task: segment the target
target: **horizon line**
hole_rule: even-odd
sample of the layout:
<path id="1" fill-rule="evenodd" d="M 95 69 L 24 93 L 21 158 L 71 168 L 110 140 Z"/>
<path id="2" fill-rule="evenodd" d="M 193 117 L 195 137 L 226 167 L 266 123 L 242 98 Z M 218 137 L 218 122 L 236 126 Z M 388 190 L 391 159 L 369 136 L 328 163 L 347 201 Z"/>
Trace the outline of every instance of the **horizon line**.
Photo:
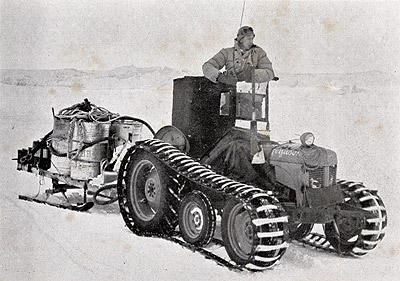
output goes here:
<path id="1" fill-rule="evenodd" d="M 134 67 L 139 69 L 160 68 L 167 68 L 172 69 L 177 71 L 190 72 L 195 72 L 195 70 L 185 69 L 178 69 L 167 66 L 157 66 L 157 65 L 145 67 L 140 67 L 133 65 L 123 65 L 125 66 L 120 66 L 110 69 L 83 69 L 71 68 L 67 67 L 63 68 L 31 69 L 33 68 L 4 68 L 0 69 L 0 71 L 46 71 L 71 70 L 85 72 L 109 71 L 111 71 L 119 68 L 128 67 Z M 314 74 L 323 75 L 348 74 L 358 74 L 372 72 L 378 72 L 386 74 L 391 74 L 395 75 L 398 74 L 396 70 L 394 73 L 384 71 L 380 70 L 372 69 L 370 70 L 350 72 L 287 72 L 283 71 L 282 74 L 297 75 L 299 74 L 304 75 L 316 75 Z"/>

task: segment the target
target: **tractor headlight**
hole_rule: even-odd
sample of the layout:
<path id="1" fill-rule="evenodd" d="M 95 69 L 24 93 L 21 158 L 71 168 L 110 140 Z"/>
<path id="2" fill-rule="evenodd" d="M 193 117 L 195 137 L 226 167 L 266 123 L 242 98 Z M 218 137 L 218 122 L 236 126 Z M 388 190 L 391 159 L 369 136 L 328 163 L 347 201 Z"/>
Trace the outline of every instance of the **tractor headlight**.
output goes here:
<path id="1" fill-rule="evenodd" d="M 304 146 L 312 146 L 314 143 L 314 139 L 315 139 L 314 135 L 310 132 L 305 132 L 307 133 L 303 133 L 300 138 L 301 142 Z"/>

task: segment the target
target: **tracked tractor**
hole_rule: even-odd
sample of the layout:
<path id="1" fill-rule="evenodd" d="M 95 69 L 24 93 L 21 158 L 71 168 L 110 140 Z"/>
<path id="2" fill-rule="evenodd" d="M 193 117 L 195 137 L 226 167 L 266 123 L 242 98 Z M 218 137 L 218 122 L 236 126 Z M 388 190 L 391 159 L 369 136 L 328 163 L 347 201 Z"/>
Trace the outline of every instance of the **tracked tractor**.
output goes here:
<path id="1" fill-rule="evenodd" d="M 268 85 L 260 92 L 252 82 L 251 91 L 238 90 L 237 87 L 220 83 L 216 84 L 203 77 L 187 77 L 174 79 L 172 125 L 163 127 L 156 132 L 144 120 L 112 113 L 87 101 L 54 114 L 54 129 L 42 139 L 33 143 L 31 148 L 18 150 L 18 169 L 52 179 L 53 187 L 42 196 L 20 196 L 21 199 L 83 211 L 90 209 L 93 203 L 106 204 L 118 201 L 120 211 L 128 228 L 137 235 L 164 238 L 194 250 L 230 268 L 243 270 L 260 271 L 275 265 L 284 254 L 291 240 L 306 242 L 309 235 L 314 235 L 309 244 L 319 248 L 330 249 L 342 255 L 362 256 L 373 249 L 383 239 L 387 222 L 386 210 L 380 197 L 362 184 L 337 179 L 337 158 L 335 152 L 314 144 L 314 134 L 305 132 L 298 142 L 290 141 L 282 143 L 270 140 Z M 78 188 L 84 191 L 84 203 L 79 205 L 62 205 L 49 202 L 49 195 Z M 155 136 L 145 140 L 137 134 L 138 123 L 146 126 Z M 322 224 L 325 234 L 316 236 L 311 232 L 315 224 Z M 224 252 L 211 252 L 208 245 L 223 246 Z M 248 122 L 249 126 L 236 126 L 241 122 Z M 104 203 L 100 197 L 111 199 Z M 324 242 L 317 244 L 315 237 Z"/>
<path id="2" fill-rule="evenodd" d="M 339 254 L 361 256 L 373 249 L 384 237 L 387 218 L 385 207 L 377 192 L 366 188 L 363 184 L 336 179 L 337 159 L 335 152 L 314 144 L 314 135 L 309 132 L 304 133 L 298 142 L 280 143 L 270 140 L 268 113 L 268 84 L 264 93 L 255 93 L 254 83 L 251 92 L 240 92 L 233 86 L 213 83 L 203 77 L 185 77 L 174 80 L 172 126 L 163 127 L 155 136 L 156 140 L 151 140 L 137 144 L 129 153 L 120 172 L 119 191 L 121 211 L 128 225 L 135 232 L 161 233 L 167 235 L 178 224 L 184 240 L 198 246 L 206 245 L 214 234 L 216 215 L 221 217 L 221 229 L 222 239 L 229 257 L 237 264 L 259 269 L 274 264 L 284 252 L 287 241 L 305 239 L 315 224 L 322 224 L 326 237 L 325 242 Z M 235 126 L 238 120 L 250 121 L 250 129 Z M 265 125 L 264 134 L 258 131 L 257 121 Z"/>

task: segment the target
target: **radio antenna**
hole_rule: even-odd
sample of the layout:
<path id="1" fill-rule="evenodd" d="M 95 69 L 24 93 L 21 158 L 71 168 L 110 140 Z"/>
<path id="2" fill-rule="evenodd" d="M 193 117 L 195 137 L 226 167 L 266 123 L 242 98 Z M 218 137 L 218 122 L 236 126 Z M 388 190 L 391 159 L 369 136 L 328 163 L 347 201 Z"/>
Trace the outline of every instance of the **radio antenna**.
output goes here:
<path id="1" fill-rule="evenodd" d="M 245 7 L 246 0 L 244 0 L 243 5 L 241 17 L 240 23 L 240 27 L 238 28 L 242 27 L 243 16 Z"/>

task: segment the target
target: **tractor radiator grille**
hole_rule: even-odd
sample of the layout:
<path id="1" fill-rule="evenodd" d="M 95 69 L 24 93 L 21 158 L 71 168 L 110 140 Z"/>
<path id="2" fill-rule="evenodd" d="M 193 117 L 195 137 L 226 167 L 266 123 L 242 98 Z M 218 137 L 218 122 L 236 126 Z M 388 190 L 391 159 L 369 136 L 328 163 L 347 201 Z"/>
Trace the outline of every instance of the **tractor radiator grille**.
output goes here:
<path id="1" fill-rule="evenodd" d="M 314 170 L 310 170 L 309 173 L 309 186 L 312 188 L 321 188 L 330 186 L 336 183 L 336 166 L 326 166 L 324 167 L 320 167 Z"/>
<path id="2" fill-rule="evenodd" d="M 328 184 L 331 185 L 336 184 L 336 176 L 337 166 L 331 166 L 329 167 L 329 171 Z"/>

